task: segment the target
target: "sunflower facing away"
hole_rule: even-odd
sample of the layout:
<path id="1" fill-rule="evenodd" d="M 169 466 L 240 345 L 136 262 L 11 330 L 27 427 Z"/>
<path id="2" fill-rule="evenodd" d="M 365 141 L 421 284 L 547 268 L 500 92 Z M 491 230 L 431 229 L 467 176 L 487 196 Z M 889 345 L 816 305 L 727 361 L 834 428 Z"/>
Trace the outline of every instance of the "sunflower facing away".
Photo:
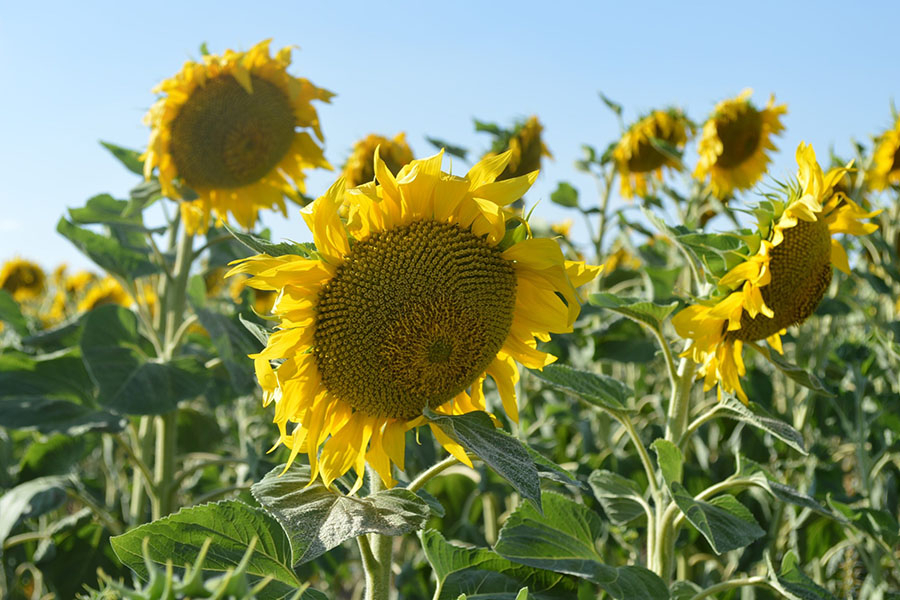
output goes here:
<path id="1" fill-rule="evenodd" d="M 760 238 L 751 244 L 759 248 L 723 276 L 718 283 L 719 289 L 726 292 L 707 303 L 692 305 L 678 313 L 672 321 L 679 336 L 692 341 L 682 356 L 689 356 L 700 365 L 699 375 L 705 375 L 705 390 L 718 383 L 720 392 L 734 392 L 745 404 L 748 399 L 740 384 L 740 376 L 746 374 L 741 352 L 743 344 L 766 340 L 775 351 L 782 353 L 781 336 L 789 326 L 801 323 L 812 314 L 823 297 L 832 277 L 832 265 L 849 275 L 848 258 L 843 246 L 831 235 L 841 233 L 864 235 L 876 231 L 877 225 L 860 221 L 878 214 L 866 212 L 841 192 L 834 193 L 833 188 L 850 166 L 832 169 L 825 175 L 818 164 L 812 147 L 801 142 L 796 154 L 798 165 L 797 183 L 790 188 L 786 202 L 772 201 L 772 219 L 760 219 Z"/>
<path id="2" fill-rule="evenodd" d="M 784 128 L 780 117 L 788 111 L 784 104 L 776 106 L 773 94 L 764 110 L 757 109 L 749 99 L 753 90 L 746 89 L 735 98 L 720 102 L 704 125 L 698 145 L 699 160 L 693 176 L 701 180 L 710 179 L 711 191 L 722 200 L 737 190 L 749 189 L 761 179 L 770 160 L 767 152 L 777 150 L 771 138 L 781 132 Z"/>
<path id="3" fill-rule="evenodd" d="M 595 278 L 600 268 L 565 260 L 555 240 L 533 238 L 500 247 L 506 231 L 506 206 L 520 198 L 536 179 L 537 173 L 496 182 L 511 158 L 510 152 L 479 161 L 464 178 L 441 172 L 443 153 L 405 165 L 395 177 L 377 152 L 374 159 L 375 181 L 347 191 L 342 178 L 301 213 L 315 237 L 315 257 L 258 255 L 241 261 L 229 274 L 250 273 L 249 286 L 280 293 L 272 311 L 280 320 L 279 330 L 272 334 L 265 349 L 253 357 L 266 404 L 273 402 L 281 442 L 291 449 L 289 465 L 300 451 L 308 455 L 313 478 L 320 474 L 326 485 L 354 467 L 360 486 L 367 461 L 389 487 L 395 484 L 390 464 L 404 468 L 405 431 L 429 423 L 422 413 L 426 407 L 443 414 L 459 414 L 486 409 L 482 385 L 488 374 L 495 380 L 505 410 L 514 421 L 518 416 L 515 391 L 517 363 L 539 369 L 556 359 L 536 348 L 536 339 L 549 340 L 549 333 L 570 332 L 580 309 L 575 288 Z M 436 439 L 462 462 L 471 465 L 462 448 L 432 424 Z M 337 212 L 344 201 L 350 206 L 346 226 Z M 283 361 L 273 369 L 271 361 Z"/>
<path id="4" fill-rule="evenodd" d="M 900 185 L 900 116 L 898 116 L 893 128 L 883 133 L 878 139 L 874 152 L 874 165 L 869 174 L 870 186 L 875 190 L 881 190 L 891 185 Z"/>
<path id="5" fill-rule="evenodd" d="M 43 292 L 46 286 L 46 277 L 42 269 L 36 263 L 23 259 L 15 258 L 4 263 L 0 272 L 0 288 L 7 292 L 18 302 L 38 298 Z"/>
<path id="6" fill-rule="evenodd" d="M 693 133 L 693 127 L 681 111 L 672 109 L 665 111 L 654 111 L 631 125 L 615 146 L 613 153 L 616 169 L 621 178 L 621 193 L 623 197 L 643 196 L 647 194 L 653 177 L 661 182 L 664 167 L 681 170 L 681 162 L 677 157 L 661 148 L 659 142 L 663 142 L 677 152 L 682 150 L 688 139 Z"/>
<path id="7" fill-rule="evenodd" d="M 189 61 L 176 76 L 160 83 L 153 91 L 162 94 L 144 118 L 152 129 L 147 151 L 143 156 L 145 177 L 149 178 L 157 166 L 163 194 L 171 198 L 182 198 L 177 181 L 196 192 L 198 199 L 181 202 L 182 217 L 189 231 L 206 232 L 211 214 L 224 222 L 230 213 L 244 229 L 254 226 L 260 208 L 286 210 L 284 196 L 299 201 L 297 190 L 304 191 L 304 169 L 317 167 L 330 168 L 319 145 L 323 140 L 317 113 L 311 102 L 317 100 L 328 102 L 334 94 L 286 73 L 291 61 L 291 49 L 287 46 L 271 57 L 267 39 L 245 52 L 226 51 L 223 56 L 205 55 L 200 63 Z M 314 136 L 297 128 L 310 129 Z"/>
<path id="8" fill-rule="evenodd" d="M 554 158 L 542 138 L 543 126 L 537 117 L 533 115 L 527 119 L 517 121 L 511 130 L 499 128 L 495 125 L 490 125 L 496 129 L 484 129 L 494 135 L 491 150 L 482 156 L 482 161 L 507 151 L 511 153 L 509 161 L 503 172 L 497 176 L 496 181 L 500 181 L 526 175 L 540 169 L 542 157 Z"/>
<path id="9" fill-rule="evenodd" d="M 413 153 L 405 139 L 405 133 L 401 132 L 391 139 L 375 134 L 371 134 L 356 142 L 353 147 L 352 153 L 343 167 L 343 173 L 348 189 L 375 180 L 375 175 L 373 167 L 374 163 L 373 159 L 376 148 L 391 173 L 396 175 L 402 167 L 414 159 Z"/>

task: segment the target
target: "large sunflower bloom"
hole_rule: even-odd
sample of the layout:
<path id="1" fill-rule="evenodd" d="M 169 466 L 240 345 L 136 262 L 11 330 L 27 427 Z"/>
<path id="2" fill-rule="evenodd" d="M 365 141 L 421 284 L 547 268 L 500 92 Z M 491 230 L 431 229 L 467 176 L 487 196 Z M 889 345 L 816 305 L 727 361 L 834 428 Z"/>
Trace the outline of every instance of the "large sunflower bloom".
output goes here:
<path id="1" fill-rule="evenodd" d="M 671 109 L 666 111 L 654 111 L 632 124 L 617 143 L 612 154 L 617 171 L 621 178 L 621 192 L 624 198 L 647 195 L 653 176 L 661 182 L 664 167 L 681 170 L 681 160 L 659 148 L 658 140 L 681 152 L 694 128 L 681 111 Z"/>
<path id="2" fill-rule="evenodd" d="M 753 90 L 745 89 L 738 97 L 720 102 L 704 125 L 698 145 L 699 160 L 694 173 L 695 177 L 702 180 L 709 178 L 712 192 L 722 200 L 736 190 L 749 189 L 759 181 L 765 172 L 770 159 L 767 152 L 777 150 L 771 138 L 784 129 L 780 116 L 787 112 L 786 105 L 775 105 L 774 94 L 764 109 L 757 109 L 749 99 Z"/>
<path id="3" fill-rule="evenodd" d="M 0 288 L 7 292 L 18 302 L 38 298 L 43 292 L 46 286 L 46 276 L 40 266 L 33 262 L 19 258 L 15 258 L 4 263 L 0 272 Z"/>
<path id="4" fill-rule="evenodd" d="M 393 175 L 397 174 L 402 167 L 414 159 L 413 153 L 405 139 L 405 133 L 401 132 L 391 139 L 375 134 L 371 134 L 355 143 L 351 154 L 342 170 L 348 188 L 350 188 L 373 181 L 375 177 L 373 159 L 376 149 L 379 149 L 379 154 Z"/>
<path id="5" fill-rule="evenodd" d="M 881 190 L 891 185 L 900 185 L 900 116 L 898 116 L 893 128 L 883 133 L 878 139 L 874 152 L 874 165 L 868 175 L 871 187 L 875 190 Z"/>
<path id="6" fill-rule="evenodd" d="M 549 333 L 570 332 L 580 309 L 575 288 L 597 276 L 599 268 L 566 260 L 554 239 L 529 239 L 501 248 L 506 229 L 506 207 L 524 194 L 536 179 L 537 173 L 500 182 L 496 180 L 511 160 L 509 152 L 478 162 L 464 178 L 441 172 L 442 153 L 403 166 L 396 178 L 376 152 L 374 167 L 377 180 L 348 191 L 342 178 L 301 212 L 314 236 L 317 251 L 314 257 L 258 255 L 241 261 L 229 274 L 250 273 L 249 286 L 280 293 L 272 311 L 280 320 L 280 330 L 272 334 L 265 349 L 253 357 L 266 404 L 275 401 L 275 421 L 280 431 L 280 441 L 291 450 L 289 465 L 300 451 L 308 455 L 313 478 L 320 475 L 326 485 L 354 467 L 360 486 L 367 461 L 389 487 L 395 484 L 390 464 L 403 468 L 405 431 L 427 423 L 425 407 L 444 414 L 459 414 L 486 409 L 482 385 L 487 374 L 495 380 L 505 410 L 514 421 L 518 416 L 515 391 L 518 362 L 530 368 L 541 368 L 556 359 L 536 348 L 536 339 L 549 340 Z M 471 464 L 462 448 L 433 425 L 434 437 L 463 463 Z M 350 207 L 346 226 L 338 212 L 345 201 Z M 284 361 L 273 369 L 272 360 Z"/>
<path id="7" fill-rule="evenodd" d="M 245 228 L 253 227 L 260 208 L 277 208 L 286 215 L 284 196 L 299 201 L 297 190 L 304 191 L 304 169 L 316 167 L 331 168 L 313 136 L 296 128 L 310 129 L 321 144 L 323 138 L 313 100 L 329 101 L 334 94 L 286 73 L 291 61 L 291 49 L 287 46 L 271 57 L 267 39 L 245 52 L 226 51 L 224 55 L 205 55 L 201 63 L 189 61 L 176 76 L 160 83 L 153 91 L 162 94 L 144 118 L 152 129 L 147 151 L 143 156 L 145 175 L 148 179 L 157 166 L 163 194 L 172 198 L 183 197 L 175 180 L 196 192 L 198 199 L 181 203 L 182 216 L 189 231 L 206 231 L 211 214 L 224 221 L 229 213 Z"/>
<path id="8" fill-rule="evenodd" d="M 781 337 L 789 326 L 801 323 L 812 314 L 823 297 L 832 277 L 832 265 L 846 273 L 850 272 L 847 254 L 841 245 L 832 235 L 842 233 L 863 235 L 876 231 L 877 225 L 860 221 L 878 214 L 866 212 L 841 192 L 834 193 L 833 188 L 850 166 L 832 169 L 825 175 L 818 164 L 812 147 L 801 142 L 796 154 L 798 165 L 797 184 L 791 189 L 786 203 L 782 203 L 769 225 L 761 221 L 758 250 L 725 274 L 717 284 L 726 293 L 707 303 L 689 306 L 672 319 L 679 336 L 693 340 L 682 356 L 688 356 L 701 366 L 698 373 L 705 376 L 705 390 L 718 383 L 720 391 L 733 392 L 745 403 L 748 399 L 740 384 L 740 377 L 746 373 L 741 353 L 743 344 L 766 340 L 773 349 L 782 354 Z"/>

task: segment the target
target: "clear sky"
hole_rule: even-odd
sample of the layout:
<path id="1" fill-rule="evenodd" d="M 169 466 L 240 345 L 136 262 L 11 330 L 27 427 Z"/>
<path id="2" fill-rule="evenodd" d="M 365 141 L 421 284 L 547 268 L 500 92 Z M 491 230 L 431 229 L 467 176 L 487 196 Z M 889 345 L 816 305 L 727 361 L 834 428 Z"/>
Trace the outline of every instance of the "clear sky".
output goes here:
<path id="1" fill-rule="evenodd" d="M 529 199 L 545 199 L 535 214 L 554 221 L 566 215 L 547 201 L 558 180 L 570 180 L 587 198 L 596 193 L 593 182 L 572 168 L 584 142 L 601 149 L 620 134 L 616 119 L 598 100 L 598 90 L 626 105 L 626 121 L 644 111 L 672 104 L 682 106 L 694 120 L 702 121 L 717 101 L 752 86 L 756 102 L 763 105 L 772 91 L 789 109 L 772 172 L 780 178 L 794 171 L 793 151 L 801 139 L 813 143 L 822 159 L 830 146 L 849 156 L 851 136 L 864 141 L 890 124 L 890 102 L 900 92 L 900 69 L 896 44 L 900 2 L 653 2 L 496 1 L 410 2 L 279 1 L 275 2 L 186 1 L 2 2 L 0 11 L 0 261 L 19 255 L 51 268 L 63 260 L 76 267 L 89 264 L 54 228 L 63 211 L 102 191 L 121 197 L 138 182 L 97 143 L 100 139 L 143 150 L 149 133 L 140 120 L 153 101 L 152 86 L 173 74 L 206 42 L 211 52 L 246 49 L 262 39 L 273 38 L 273 48 L 296 44 L 292 72 L 338 94 L 330 106 L 319 105 L 328 159 L 341 166 L 355 140 L 373 131 L 390 136 L 404 130 L 417 157 L 433 153 L 425 134 L 482 151 L 488 148 L 488 136 L 473 132 L 472 117 L 504 123 L 536 113 L 545 124 L 545 139 L 556 159 L 546 165 Z M 295 208 L 287 221 L 268 212 L 263 219 L 277 238 L 308 239 Z M 310 176 L 308 194 L 319 195 L 337 175 L 321 171 Z"/>

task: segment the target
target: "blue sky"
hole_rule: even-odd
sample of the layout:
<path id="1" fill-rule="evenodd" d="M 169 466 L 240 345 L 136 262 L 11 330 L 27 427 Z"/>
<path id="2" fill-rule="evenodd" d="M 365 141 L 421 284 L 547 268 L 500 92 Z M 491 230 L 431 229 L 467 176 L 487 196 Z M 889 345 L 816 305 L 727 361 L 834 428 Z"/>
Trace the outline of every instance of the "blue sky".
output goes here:
<path id="1" fill-rule="evenodd" d="M 102 191 L 121 197 L 138 181 L 97 144 L 101 139 L 141 150 L 149 133 L 140 120 L 154 99 L 150 89 L 159 81 L 174 74 L 206 42 L 211 52 L 248 48 L 264 38 L 273 38 L 273 48 L 296 44 L 292 73 L 338 93 L 332 104 L 320 108 L 329 161 L 341 165 L 355 140 L 373 131 L 391 136 L 404 130 L 417 157 L 433 152 L 423 137 L 429 134 L 482 152 L 490 145 L 487 136 L 473 132 L 472 117 L 504 123 L 535 113 L 545 124 L 545 138 L 556 160 L 547 164 L 529 199 L 544 199 L 535 214 L 552 221 L 567 216 L 547 201 L 558 180 L 571 181 L 587 198 L 596 193 L 593 182 L 572 168 L 584 142 L 601 149 L 620 134 L 616 118 L 598 101 L 598 90 L 626 105 L 626 121 L 644 111 L 672 104 L 682 106 L 694 120 L 702 121 L 717 101 L 751 87 L 759 104 L 772 92 L 789 108 L 772 173 L 781 178 L 794 171 L 793 151 L 801 139 L 813 144 L 822 159 L 831 145 L 849 155 L 851 136 L 863 141 L 890 125 L 890 100 L 898 96 L 900 73 L 895 44 L 900 2 L 865 3 L 758 1 L 729 5 L 722 2 L 453 2 L 442 3 L 320 2 L 213 2 L 5 2 L 0 5 L 0 141 L 0 261 L 19 255 L 51 267 L 63 261 L 78 267 L 89 264 L 54 228 L 63 211 Z M 295 208 L 287 220 L 269 213 L 263 218 L 277 238 L 308 239 Z M 318 171 L 309 178 L 310 195 L 325 190 L 336 174 Z"/>

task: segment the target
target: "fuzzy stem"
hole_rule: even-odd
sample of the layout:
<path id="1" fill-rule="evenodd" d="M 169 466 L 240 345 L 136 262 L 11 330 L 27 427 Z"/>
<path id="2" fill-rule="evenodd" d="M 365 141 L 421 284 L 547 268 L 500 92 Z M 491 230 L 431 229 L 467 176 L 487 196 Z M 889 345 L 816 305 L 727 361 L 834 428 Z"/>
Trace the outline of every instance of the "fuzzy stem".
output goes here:
<path id="1" fill-rule="evenodd" d="M 390 585 L 391 575 L 393 536 L 372 533 L 358 538 L 359 547 L 361 552 L 366 584 L 365 600 L 390 600 Z M 379 475 L 367 465 L 370 482 L 370 494 L 386 489 Z"/>

